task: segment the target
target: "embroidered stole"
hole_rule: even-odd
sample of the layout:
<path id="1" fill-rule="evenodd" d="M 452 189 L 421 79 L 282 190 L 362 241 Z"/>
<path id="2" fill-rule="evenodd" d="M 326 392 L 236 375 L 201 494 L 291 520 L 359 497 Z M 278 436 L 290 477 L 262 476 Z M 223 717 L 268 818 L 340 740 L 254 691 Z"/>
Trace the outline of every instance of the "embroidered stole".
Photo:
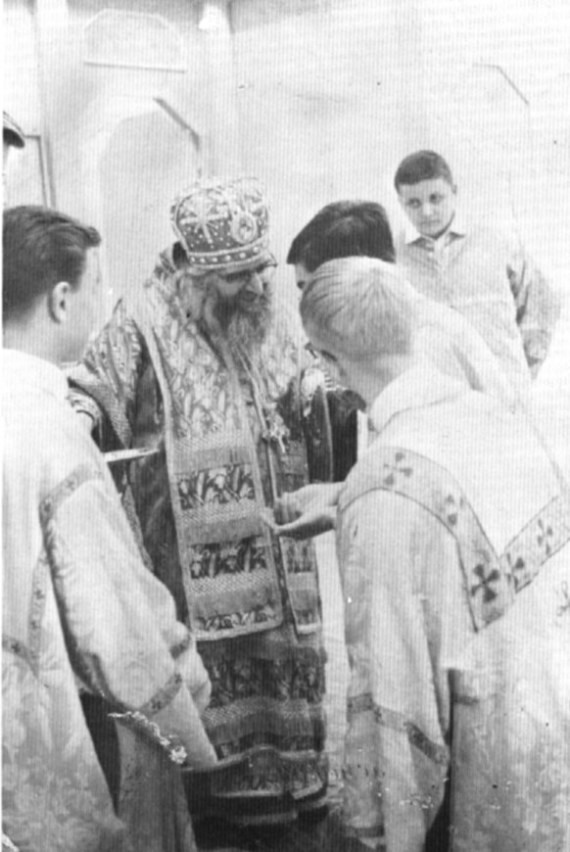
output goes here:
<path id="1" fill-rule="evenodd" d="M 479 630 L 502 615 L 512 602 L 516 594 L 532 581 L 545 562 L 570 540 L 570 519 L 565 495 L 559 494 L 549 500 L 512 540 L 501 554 L 496 553 L 473 509 L 458 483 L 446 469 L 426 457 L 403 448 L 378 445 L 367 458 L 369 464 L 356 466 L 340 496 L 339 511 L 344 511 L 355 499 L 372 490 L 380 489 L 394 492 L 420 504 L 443 524 L 456 539 L 468 602 L 475 630 Z"/>
<path id="2" fill-rule="evenodd" d="M 315 559 L 312 544 L 276 540 L 264 520 L 265 499 L 256 445 L 235 366 L 222 341 L 222 358 L 194 323 L 183 314 L 166 269 L 147 284 L 145 292 L 146 304 L 138 305 L 134 317 L 145 339 L 164 401 L 166 458 L 181 568 L 192 628 L 199 640 L 214 640 L 268 630 L 284 621 L 284 606 L 289 606 L 298 633 L 312 633 L 320 627 L 320 609 Z M 290 341 L 278 344 L 275 340 L 267 342 L 267 361 L 271 362 L 275 400 L 284 393 L 297 372 L 296 351 Z M 301 443 L 292 441 L 284 454 L 277 488 L 300 487 L 298 470 L 306 471 L 306 454 Z M 271 474 L 272 448 L 266 447 Z"/>

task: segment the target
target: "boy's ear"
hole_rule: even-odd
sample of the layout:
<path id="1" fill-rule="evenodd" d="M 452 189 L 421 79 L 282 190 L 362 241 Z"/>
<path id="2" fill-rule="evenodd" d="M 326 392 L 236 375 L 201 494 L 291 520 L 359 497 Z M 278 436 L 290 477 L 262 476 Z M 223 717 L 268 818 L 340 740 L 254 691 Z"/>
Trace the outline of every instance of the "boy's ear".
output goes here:
<path id="1" fill-rule="evenodd" d="M 50 316 L 54 322 L 59 323 L 66 322 L 69 316 L 69 300 L 71 292 L 71 288 L 68 282 L 63 281 L 57 283 L 52 289 L 48 295 L 48 308 Z"/>

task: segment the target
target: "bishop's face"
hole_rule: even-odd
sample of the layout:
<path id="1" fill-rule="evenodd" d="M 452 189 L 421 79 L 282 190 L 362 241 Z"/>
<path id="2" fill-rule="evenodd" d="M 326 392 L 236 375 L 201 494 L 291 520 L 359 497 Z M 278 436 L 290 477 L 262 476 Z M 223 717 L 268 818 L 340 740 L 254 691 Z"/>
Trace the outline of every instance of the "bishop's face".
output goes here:
<path id="1" fill-rule="evenodd" d="M 255 312 L 257 306 L 271 300 L 272 294 L 272 286 L 276 264 L 272 262 L 263 261 L 249 269 L 233 273 L 215 274 L 211 276 L 211 282 L 217 293 L 220 303 L 226 307 L 246 313 L 250 311 Z"/>
<path id="2" fill-rule="evenodd" d="M 250 352 L 265 339 L 272 319 L 273 297 L 273 280 L 276 263 L 263 261 L 244 271 L 224 274 L 218 273 L 211 273 L 206 276 L 202 285 L 205 289 L 206 309 L 206 316 L 211 315 L 224 333 L 231 347 Z"/>

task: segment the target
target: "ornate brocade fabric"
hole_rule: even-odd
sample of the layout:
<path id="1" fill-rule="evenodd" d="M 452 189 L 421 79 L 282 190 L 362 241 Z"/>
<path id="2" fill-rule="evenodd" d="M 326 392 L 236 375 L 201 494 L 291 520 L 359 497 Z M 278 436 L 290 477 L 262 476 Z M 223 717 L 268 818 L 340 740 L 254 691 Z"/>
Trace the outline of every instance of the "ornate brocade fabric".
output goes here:
<path id="1" fill-rule="evenodd" d="M 358 496 L 375 489 L 390 491 L 422 505 L 447 528 L 456 540 L 463 572 L 466 595 L 474 626 L 476 630 L 501 617 L 513 601 L 516 594 L 533 580 L 543 564 L 570 540 L 570 520 L 567 503 L 563 495 L 554 496 L 524 527 L 508 544 L 502 554 L 496 553 L 472 507 L 459 486 L 447 472 L 429 459 L 404 449 L 387 447 L 381 452 L 375 451 L 375 464 L 359 471 L 359 476 L 351 478 L 349 485 L 343 494 L 341 506 L 346 507 Z"/>
<path id="2" fill-rule="evenodd" d="M 446 441 L 434 455 L 437 461 L 396 441 L 395 436 L 419 435 L 415 442 L 429 450 L 427 435 L 435 436 L 434 422 L 447 435 L 448 409 L 438 416 L 435 407 L 394 417 L 389 438 L 383 432 L 350 477 L 340 499 L 339 539 L 348 650 L 351 667 L 345 752 L 345 817 L 349 832 L 377 848 L 485 852 L 563 850 L 570 840 L 570 786 L 568 740 L 570 720 L 570 665 L 567 657 L 570 520 L 567 498 L 559 490 L 547 458 L 529 441 L 526 447 L 528 469 L 521 475 L 518 500 L 513 507 L 505 493 L 476 490 L 487 474 L 480 452 L 477 456 L 481 477 L 475 479 L 473 458 L 463 462 L 463 480 L 455 479 L 462 455 L 459 441 Z M 516 432 L 516 418 L 504 415 L 505 432 L 497 427 L 495 453 L 504 456 L 499 481 L 508 482 L 516 471 L 517 445 L 511 461 L 505 441 Z M 442 817 L 446 786 L 451 790 L 451 816 Z M 481 402 L 481 433 L 490 428 L 484 417 L 493 405 Z M 489 517 L 497 519 L 497 505 L 505 512 L 490 534 Z M 449 458 L 448 470 L 437 455 Z M 456 403 L 458 425 L 462 403 Z M 489 455 L 488 442 L 480 444 Z"/>
<path id="3" fill-rule="evenodd" d="M 187 754 L 193 745 L 213 756 L 187 688 L 208 683 L 187 628 L 176 621 L 171 597 L 143 566 L 104 462 L 66 400 L 66 381 L 56 366 L 18 351 L 6 350 L 2 353 L 5 378 L 2 391 L 4 503 L 3 516 L 4 571 L 3 578 L 3 827 L 18 849 L 48 849 L 57 852 L 132 850 L 132 803 L 121 804 L 119 820 L 81 707 L 78 687 L 105 698 L 109 710 L 132 711 L 159 724 L 165 740 L 182 731 Z M 158 808 L 137 829 L 146 849 L 189 851 L 195 844 L 165 843 L 164 826 L 176 833 L 174 812 Z M 181 789 L 181 781 L 165 758 L 159 782 Z"/>
<path id="4" fill-rule="evenodd" d="M 85 362 L 72 376 L 79 406 L 96 403 L 105 414 L 100 428 L 104 450 L 118 445 L 156 447 L 159 453 L 116 471 L 116 481 L 137 511 L 134 519 L 155 572 L 175 595 L 179 616 L 188 621 L 199 641 L 199 650 L 212 682 L 212 700 L 204 715 L 205 727 L 220 759 L 228 762 L 214 773 L 187 780 L 195 811 L 228 814 L 228 796 L 235 797 L 235 819 L 287 820 L 306 804 L 319 805 L 327 785 L 327 762 L 323 752 L 326 725 L 323 716 L 324 671 L 319 590 L 313 544 L 276 539 L 263 519 L 277 495 L 308 482 L 307 454 L 302 426 L 297 349 L 283 327 L 274 329 L 264 348 L 265 382 L 259 386 L 189 320 L 173 287 L 173 269 L 164 255 L 145 291 L 146 304 L 131 313 L 120 303 L 109 326 L 89 350 Z"/>
<path id="5" fill-rule="evenodd" d="M 279 411 L 279 402 L 297 377 L 296 349 L 288 337 L 273 330 L 263 345 L 264 379 L 263 387 L 236 365 L 221 341 L 214 343 L 183 313 L 177 294 L 172 292 L 170 275 L 158 276 L 147 286 L 146 316 L 152 316 L 152 327 L 141 323 L 164 403 L 166 456 L 181 568 L 191 624 L 199 640 L 252 633 L 282 623 L 284 606 L 290 606 L 300 632 L 316 628 L 319 619 L 315 564 L 310 548 L 290 542 L 285 546 L 271 536 L 262 514 L 281 491 L 288 490 L 307 475 L 306 455 L 290 411 Z"/>

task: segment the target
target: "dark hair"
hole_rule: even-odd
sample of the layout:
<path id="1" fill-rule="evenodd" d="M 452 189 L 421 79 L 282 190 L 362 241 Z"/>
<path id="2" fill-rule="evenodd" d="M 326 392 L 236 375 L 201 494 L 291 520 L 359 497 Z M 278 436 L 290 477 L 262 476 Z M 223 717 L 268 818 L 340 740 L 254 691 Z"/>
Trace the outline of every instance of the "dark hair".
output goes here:
<path id="1" fill-rule="evenodd" d="M 74 219 L 54 210 L 38 206 L 17 206 L 3 211 L 3 317 L 4 321 L 23 315 L 29 310 L 37 298 L 50 291 L 59 281 L 65 281 L 76 288 L 84 271 L 87 250 L 100 245 L 101 237 L 95 229 L 84 225 Z"/>
<path id="2" fill-rule="evenodd" d="M 358 201 L 339 201 L 323 207 L 298 234 L 292 242 L 287 258 L 287 264 L 303 263 L 308 272 L 312 272 L 324 262 L 351 256 L 365 256 L 379 259 L 389 262 L 394 262 L 395 254 L 392 235 L 386 212 L 382 206 L 374 202 Z"/>
<path id="3" fill-rule="evenodd" d="M 452 187 L 454 183 L 451 169 L 442 156 L 430 150 L 422 150 L 407 156 L 399 165 L 394 178 L 394 185 L 397 191 L 401 185 L 413 185 L 425 180 L 431 180 L 443 177 Z"/>

